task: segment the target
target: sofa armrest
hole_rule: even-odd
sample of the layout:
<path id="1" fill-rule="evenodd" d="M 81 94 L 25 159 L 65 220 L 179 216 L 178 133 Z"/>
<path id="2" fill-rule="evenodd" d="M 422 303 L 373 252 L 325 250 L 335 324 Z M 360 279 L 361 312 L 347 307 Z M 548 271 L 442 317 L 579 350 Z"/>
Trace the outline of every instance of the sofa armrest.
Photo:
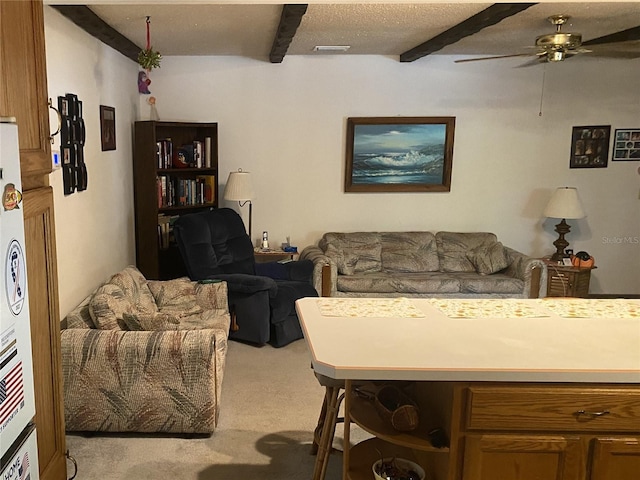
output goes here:
<path id="1" fill-rule="evenodd" d="M 66 430 L 73 431 L 212 433 L 217 423 L 221 389 L 227 346 L 227 332 L 215 329 L 156 331 L 136 331 L 81 329 L 66 329 L 61 332 L 62 365 L 64 385 L 64 405 Z"/>
<path id="2" fill-rule="evenodd" d="M 545 262 L 539 259 L 528 256 L 509 247 L 504 246 L 511 261 L 510 265 L 503 273 L 523 281 L 524 285 L 523 294 L 530 298 L 542 298 L 546 296 L 547 286 L 547 272 Z"/>
<path id="3" fill-rule="evenodd" d="M 214 274 L 207 278 L 212 279 L 218 279 L 226 282 L 229 294 L 230 293 L 253 294 L 261 291 L 269 291 L 269 297 L 273 298 L 277 293 L 277 283 L 272 279 L 265 276 L 237 273 L 225 274 L 221 273 L 219 274 Z"/>
<path id="4" fill-rule="evenodd" d="M 300 260 L 309 260 L 313 262 L 313 285 L 319 295 L 324 297 L 335 296 L 337 289 L 337 265 L 330 257 L 326 256 L 320 247 L 316 246 L 307 246 L 301 253 Z"/>
<path id="5" fill-rule="evenodd" d="M 228 303 L 228 290 L 226 281 L 215 283 L 206 283 L 194 282 L 195 286 L 196 304 L 205 310 L 215 310 L 217 314 L 222 315 L 229 314 Z"/>

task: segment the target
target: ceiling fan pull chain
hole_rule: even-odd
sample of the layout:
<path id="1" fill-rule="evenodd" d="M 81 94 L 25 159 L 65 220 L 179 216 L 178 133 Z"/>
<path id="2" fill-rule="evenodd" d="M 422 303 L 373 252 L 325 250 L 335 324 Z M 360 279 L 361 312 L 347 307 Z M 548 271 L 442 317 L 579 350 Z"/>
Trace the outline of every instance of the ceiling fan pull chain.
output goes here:
<path id="1" fill-rule="evenodd" d="M 539 112 L 539 117 L 543 116 L 542 115 L 542 111 L 543 99 L 545 83 L 546 69 L 546 62 L 543 66 L 542 84 L 540 101 Z"/>

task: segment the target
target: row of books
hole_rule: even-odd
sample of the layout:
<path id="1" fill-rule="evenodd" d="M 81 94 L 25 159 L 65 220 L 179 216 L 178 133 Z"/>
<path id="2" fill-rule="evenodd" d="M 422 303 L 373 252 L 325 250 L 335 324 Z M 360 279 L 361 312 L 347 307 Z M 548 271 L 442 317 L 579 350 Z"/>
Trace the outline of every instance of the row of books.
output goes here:
<path id="1" fill-rule="evenodd" d="M 204 141 L 196 140 L 189 144 L 176 146 L 170 138 L 162 139 L 157 141 L 157 169 L 180 168 L 212 168 L 211 147 L 212 137 L 205 137 Z"/>
<path id="2" fill-rule="evenodd" d="M 173 224 L 179 216 L 177 215 L 173 215 L 171 216 L 163 214 L 158 214 L 158 244 L 160 249 L 168 249 L 171 242 L 173 242 Z"/>
<path id="3" fill-rule="evenodd" d="M 201 205 L 214 203 L 216 188 L 215 183 L 216 179 L 215 175 L 204 175 L 193 178 L 186 178 L 167 175 L 161 175 L 157 177 L 157 196 L 158 208 L 181 206 Z"/>

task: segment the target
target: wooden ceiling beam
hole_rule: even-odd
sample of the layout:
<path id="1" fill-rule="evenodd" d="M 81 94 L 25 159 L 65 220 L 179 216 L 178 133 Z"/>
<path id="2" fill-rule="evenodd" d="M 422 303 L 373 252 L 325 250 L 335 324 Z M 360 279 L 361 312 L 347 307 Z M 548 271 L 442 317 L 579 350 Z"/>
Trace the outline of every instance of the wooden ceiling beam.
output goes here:
<path id="1" fill-rule="evenodd" d="M 307 10 L 308 4 L 284 4 L 280 20 L 273 43 L 269 57 L 271 63 L 280 63 L 282 62 L 292 40 L 295 35 L 303 17 Z"/>
<path id="2" fill-rule="evenodd" d="M 114 29 L 93 12 L 91 9 L 84 5 L 50 5 L 88 33 L 137 63 L 138 54 L 142 49 L 126 37 Z"/>
<path id="3" fill-rule="evenodd" d="M 596 45 L 629 41 L 636 41 L 640 40 L 640 26 L 636 26 L 622 31 L 600 37 L 586 41 L 582 43 L 583 46 Z"/>
<path id="4" fill-rule="evenodd" d="M 461 39 L 474 34 L 487 27 L 491 26 L 536 4 L 537 3 L 504 3 L 493 5 L 467 19 L 442 33 L 423 43 L 401 54 L 400 59 L 401 62 L 411 62 L 430 54 L 458 41 Z"/>

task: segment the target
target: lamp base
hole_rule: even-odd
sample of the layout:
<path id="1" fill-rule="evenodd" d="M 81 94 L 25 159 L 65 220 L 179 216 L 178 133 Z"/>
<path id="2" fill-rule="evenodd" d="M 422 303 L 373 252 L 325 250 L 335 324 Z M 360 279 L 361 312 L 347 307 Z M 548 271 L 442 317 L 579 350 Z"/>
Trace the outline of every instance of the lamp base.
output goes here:
<path id="1" fill-rule="evenodd" d="M 565 256 L 565 251 L 569 244 L 569 242 L 564 238 L 565 234 L 569 233 L 571 228 L 567 223 L 564 218 L 560 223 L 556 225 L 555 231 L 559 234 L 559 238 L 552 243 L 556 248 L 556 252 L 551 256 L 551 260 L 557 262 L 561 262 Z"/>

